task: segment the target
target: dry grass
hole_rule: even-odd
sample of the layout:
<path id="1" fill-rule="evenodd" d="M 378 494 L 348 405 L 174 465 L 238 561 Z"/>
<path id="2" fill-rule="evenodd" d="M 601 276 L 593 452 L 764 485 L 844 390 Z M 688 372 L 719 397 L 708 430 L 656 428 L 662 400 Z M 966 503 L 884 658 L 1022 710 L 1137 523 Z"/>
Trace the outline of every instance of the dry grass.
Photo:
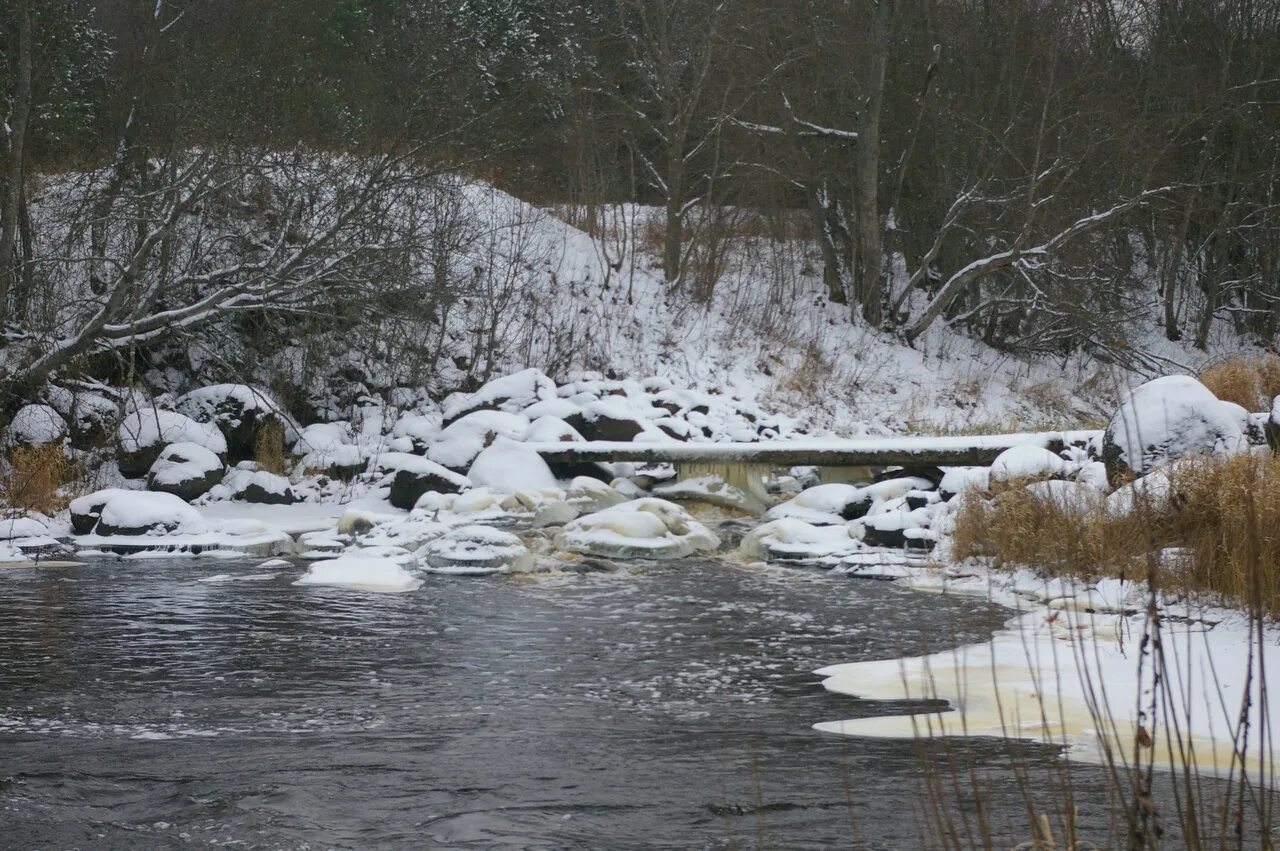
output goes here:
<path id="1" fill-rule="evenodd" d="M 1030 566 L 1056 576 L 1146 578 L 1154 570 L 1157 587 L 1169 591 L 1207 595 L 1227 603 L 1247 606 L 1273 617 L 1280 616 L 1280 571 L 1270 569 L 1280 564 L 1280 457 L 1271 454 L 1196 459 L 1178 464 L 1170 473 L 1172 499 L 1160 506 L 1138 500 L 1132 511 L 1116 516 L 1100 505 L 1087 509 L 1074 508 L 1012 486 L 996 494 L 967 496 L 957 515 L 951 556 L 959 561 L 972 556 L 993 558 L 998 564 Z"/>
<path id="2" fill-rule="evenodd" d="M 274 419 L 265 422 L 258 428 L 255 436 L 254 459 L 260 469 L 279 475 L 284 474 L 286 469 L 286 460 L 284 444 L 284 429 L 282 424 Z"/>
<path id="3" fill-rule="evenodd" d="M 1206 368 L 1199 375 L 1199 380 L 1220 399 L 1238 404 L 1251 411 L 1269 410 L 1275 397 L 1280 394 L 1280 356 L 1270 353 L 1260 354 L 1237 355 Z"/>
<path id="4" fill-rule="evenodd" d="M 69 464 L 59 444 L 48 444 L 37 446 L 20 446 L 12 448 L 9 466 L 0 484 L 0 495 L 9 507 L 29 512 L 52 513 L 66 506 L 66 501 L 59 490 L 68 477 Z"/>

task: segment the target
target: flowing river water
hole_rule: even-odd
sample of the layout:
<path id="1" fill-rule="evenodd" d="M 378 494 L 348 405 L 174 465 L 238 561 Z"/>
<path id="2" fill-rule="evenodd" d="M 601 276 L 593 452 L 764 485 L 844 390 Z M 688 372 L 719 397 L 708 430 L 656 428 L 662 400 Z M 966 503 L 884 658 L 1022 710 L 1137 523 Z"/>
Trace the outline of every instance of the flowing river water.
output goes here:
<path id="1" fill-rule="evenodd" d="M 924 594 L 877 582 L 800 569 L 751 567 L 716 561 L 627 566 L 614 572 L 477 579 L 430 577 L 418 592 L 390 595 L 292 585 L 302 567 L 264 570 L 253 563 L 176 559 L 96 562 L 82 567 L 5 571 L 0 580 L 0 834 L 11 848 L 802 848 L 837 847 L 911 849 L 926 845 L 928 778 L 945 772 L 947 762 L 911 741 L 860 740 L 815 732 L 814 722 L 886 713 L 888 707 L 826 693 L 811 671 L 825 664 L 919 653 L 986 638 L 1008 615 L 978 600 Z M 1012 768 L 1062 765 L 1052 748 L 989 740 L 967 743 L 984 800 L 958 799 L 957 807 L 979 807 L 1000 848 L 1029 838 L 1026 813 Z M 1105 824 L 1109 805 L 1103 785 L 1077 780 L 1077 806 Z"/>

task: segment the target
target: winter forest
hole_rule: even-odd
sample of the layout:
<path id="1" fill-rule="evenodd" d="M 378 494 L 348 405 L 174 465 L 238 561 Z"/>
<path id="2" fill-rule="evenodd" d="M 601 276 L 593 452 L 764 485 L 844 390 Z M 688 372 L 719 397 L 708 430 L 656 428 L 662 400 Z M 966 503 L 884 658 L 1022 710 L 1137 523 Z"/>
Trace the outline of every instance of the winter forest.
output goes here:
<path id="1" fill-rule="evenodd" d="M 1278 781 L 1266 676 L 1280 649 L 1280 0 L 2 0 L 0 11 L 0 760 L 0 831 L 20 847 L 681 848 L 1271 848 Z"/>

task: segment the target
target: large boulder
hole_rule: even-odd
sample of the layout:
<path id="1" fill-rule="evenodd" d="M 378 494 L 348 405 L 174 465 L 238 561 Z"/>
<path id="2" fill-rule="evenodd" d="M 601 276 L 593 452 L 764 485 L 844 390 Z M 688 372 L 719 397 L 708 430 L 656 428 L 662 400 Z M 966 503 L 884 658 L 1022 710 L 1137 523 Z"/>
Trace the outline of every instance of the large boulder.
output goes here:
<path id="1" fill-rule="evenodd" d="M 393 506 L 410 511 L 425 493 L 432 491 L 444 494 L 457 493 L 471 486 L 467 478 L 423 457 L 407 453 L 392 453 L 380 455 L 375 465 L 381 473 L 392 475 L 389 500 Z"/>
<path id="2" fill-rule="evenodd" d="M 177 410 L 197 421 L 215 425 L 224 436 L 227 446 L 227 456 L 233 462 L 254 459 L 256 452 L 258 438 L 263 429 L 271 425 L 280 429 L 285 446 L 296 444 L 300 431 L 299 427 L 277 402 L 263 390 L 242 384 L 219 384 L 198 389 L 180 397 L 177 403 Z"/>
<path id="3" fill-rule="evenodd" d="M 558 485 L 556 477 L 545 461 L 535 452 L 524 445 L 504 438 L 498 438 L 493 444 L 478 454 L 465 475 L 474 487 L 487 487 L 496 492 L 514 493 L 518 491 L 537 491 L 557 489 Z"/>
<path id="4" fill-rule="evenodd" d="M 1145 383 L 1131 392 L 1109 422 L 1103 438 L 1103 458 L 1109 481 L 1115 486 L 1134 476 L 1142 476 L 1179 458 L 1200 454 L 1221 454 L 1237 452 L 1247 448 L 1248 442 L 1237 410 L 1221 401 L 1200 382 L 1188 376 L 1167 376 Z"/>
<path id="5" fill-rule="evenodd" d="M 217 455 L 202 446 L 192 443 L 174 443 L 164 448 L 148 473 L 147 484 L 151 491 L 173 494 L 188 502 L 204 495 L 222 480 L 225 470 L 222 462 Z"/>
<path id="6" fill-rule="evenodd" d="M 95 533 L 104 536 L 133 536 L 172 533 L 198 534 L 206 531 L 207 527 L 199 512 L 178 497 L 165 493 L 108 489 L 74 500 L 71 505 L 73 528 L 77 534 Z"/>
<path id="7" fill-rule="evenodd" d="M 510 413 L 517 413 L 539 402 L 556 399 L 556 384 L 539 370 L 530 368 L 517 373 L 492 380 L 470 394 L 459 394 L 447 400 L 443 408 L 443 426 L 448 427 L 466 415 L 479 411 L 500 411 Z"/>
<path id="8" fill-rule="evenodd" d="M 22 407 L 16 412 L 10 424 L 6 442 L 9 447 L 21 447 L 40 446 L 60 443 L 68 436 L 68 426 L 61 414 L 50 405 L 38 404 L 30 404 Z"/>
<path id="9" fill-rule="evenodd" d="M 131 411 L 120 424 L 116 433 L 118 465 L 123 476 L 139 479 L 147 474 L 166 446 L 176 443 L 194 443 L 225 459 L 227 450 L 226 440 L 216 426 L 198 422 L 180 413 L 156 408 L 142 408 Z"/>

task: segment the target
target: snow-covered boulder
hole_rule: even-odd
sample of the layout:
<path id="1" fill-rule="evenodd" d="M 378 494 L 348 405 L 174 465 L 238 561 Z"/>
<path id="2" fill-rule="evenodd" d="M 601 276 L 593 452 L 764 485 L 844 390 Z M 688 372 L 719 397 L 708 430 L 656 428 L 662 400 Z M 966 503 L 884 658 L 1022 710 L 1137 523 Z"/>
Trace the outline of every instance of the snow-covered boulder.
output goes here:
<path id="1" fill-rule="evenodd" d="M 1247 448 L 1248 442 L 1238 415 L 1216 398 L 1211 391 L 1193 377 L 1177 375 L 1159 378 L 1142 385 L 1131 392 L 1109 422 L 1103 439 L 1103 458 L 1111 484 L 1119 484 L 1129 475 L 1142 476 L 1178 458 L 1199 454 L 1221 454 L 1237 452 Z"/>
<path id="2" fill-rule="evenodd" d="M 392 438 L 398 440 L 408 440 L 411 444 L 413 454 L 425 454 L 428 447 L 438 434 L 441 428 L 441 420 L 438 412 L 406 412 L 397 418 L 391 430 Z"/>
<path id="3" fill-rule="evenodd" d="M 198 534 L 207 531 L 207 526 L 200 513 L 180 498 L 168 493 L 109 489 L 71 501 L 71 512 L 74 531 L 78 534 L 96 533 L 101 536 L 135 536 L 173 533 Z"/>
<path id="4" fill-rule="evenodd" d="M 147 477 L 147 486 L 152 491 L 173 494 L 188 502 L 204 495 L 223 479 L 224 465 L 217 455 L 205 447 L 194 443 L 180 442 L 166 446 L 152 466 Z"/>
<path id="5" fill-rule="evenodd" d="M 530 571 L 534 565 L 533 558 L 518 536 L 512 533 L 482 525 L 467 525 L 452 529 L 441 535 L 425 542 L 417 552 L 427 570 L 440 573 L 461 574 L 485 574 Z"/>
<path id="6" fill-rule="evenodd" d="M 393 506 L 406 510 L 412 509 L 422 495 L 432 490 L 439 493 L 457 493 L 471 486 L 468 479 L 426 458 L 408 453 L 382 453 L 375 464 L 380 471 L 393 476 L 390 488 L 390 501 Z"/>
<path id="7" fill-rule="evenodd" d="M 297 502 L 297 498 L 287 478 L 262 470 L 233 470 L 225 480 L 231 499 L 250 503 L 288 505 Z"/>
<path id="8" fill-rule="evenodd" d="M 803 562 L 839 559 L 864 548 L 860 539 L 861 527 L 854 524 L 816 525 L 794 517 L 782 517 L 762 524 L 744 536 L 739 546 L 740 552 L 748 558 L 783 561 L 798 561 Z"/>
<path id="9" fill-rule="evenodd" d="M 255 455 L 257 438 L 262 428 L 273 423 L 281 429 L 285 446 L 295 445 L 301 431 L 290 415 L 264 390 L 241 384 L 218 384 L 194 390 L 178 399 L 177 410 L 199 422 L 213 424 L 220 430 L 226 441 L 228 458 L 234 462 L 252 459 Z"/>
<path id="10" fill-rule="evenodd" d="M 5 443 L 10 447 L 27 446 L 40 446 L 61 443 L 68 435 L 68 425 L 60 413 L 50 405 L 38 404 L 29 404 L 18 409 L 10 424 Z"/>
<path id="11" fill-rule="evenodd" d="M 842 525 L 849 520 L 865 515 L 873 498 L 865 487 L 840 483 L 819 484 L 806 489 L 791 499 L 775 506 L 767 512 L 766 517 L 770 521 L 789 518 L 815 525 Z"/>
<path id="12" fill-rule="evenodd" d="M 517 413 L 539 402 L 556 398 L 556 384 L 539 370 L 531 368 L 510 375 L 491 380 L 474 393 L 456 395 L 447 400 L 443 408 L 443 425 L 447 427 L 464 416 L 473 412 L 489 410 Z"/>
<path id="13" fill-rule="evenodd" d="M 629 498 L 610 485 L 591 476 L 580 476 L 572 480 L 566 493 L 566 500 L 580 514 L 587 514 L 602 510 L 627 501 Z"/>
<path id="14" fill-rule="evenodd" d="M 681 558 L 697 552 L 713 551 L 720 546 L 718 537 L 676 504 L 657 498 L 643 498 L 615 506 L 577 519 L 567 524 L 555 540 L 561 550 L 607 558 L 642 558 L 665 559 Z"/>
<path id="15" fill-rule="evenodd" d="M 493 443 L 478 454 L 465 475 L 475 487 L 486 487 L 498 492 L 505 492 L 554 490 L 558 488 L 557 479 L 545 461 L 535 452 L 524 445 L 499 436 Z"/>
<path id="16" fill-rule="evenodd" d="M 645 424 L 633 412 L 633 408 L 621 402 L 609 400 L 599 400 L 583 406 L 579 411 L 564 418 L 565 422 L 587 439 L 593 441 L 615 441 L 626 442 L 633 441 L 647 430 Z"/>
<path id="17" fill-rule="evenodd" d="M 943 500 L 950 500 L 959 495 L 968 491 L 984 492 L 988 490 L 990 478 L 990 467 L 952 467 L 946 468 L 943 476 L 938 485 L 938 491 Z"/>
<path id="18" fill-rule="evenodd" d="M 55 408 L 67 423 L 72 446 L 78 449 L 87 449 L 101 445 L 110 437 L 120 415 L 119 403 L 101 394 L 87 391 L 75 391 L 49 384 L 42 393 L 51 406 Z"/>
<path id="19" fill-rule="evenodd" d="M 858 521 L 862 529 L 861 539 L 865 545 L 895 550 L 908 549 L 928 551 L 934 547 L 937 535 L 930 529 L 934 513 L 928 508 L 910 509 L 903 498 L 901 506 L 890 507 L 881 513 L 869 515 Z"/>
<path id="20" fill-rule="evenodd" d="M 354 437 L 349 422 L 311 424 L 303 429 L 294 448 L 302 457 L 298 465 L 299 470 L 307 474 L 319 474 L 347 482 L 364 471 L 369 459 L 354 442 Z"/>
<path id="21" fill-rule="evenodd" d="M 455 472 L 464 472 L 481 452 L 499 437 L 517 441 L 524 440 L 530 425 L 528 418 L 522 415 L 497 411 L 483 410 L 466 414 L 453 422 L 439 433 L 435 442 L 428 448 L 426 458 Z"/>
<path id="22" fill-rule="evenodd" d="M 366 555 L 346 555 L 312 564 L 304 575 L 292 584 L 300 586 L 331 586 L 385 593 L 401 593 L 415 590 L 421 586 L 422 580 L 405 568 L 400 559 Z"/>
<path id="23" fill-rule="evenodd" d="M 140 478 L 146 475 L 164 448 L 173 443 L 194 443 L 225 459 L 227 449 L 226 440 L 216 426 L 198 422 L 178 412 L 154 408 L 139 408 L 130 412 L 119 425 L 116 436 L 118 449 L 117 460 L 121 473 L 127 477 Z"/>
<path id="24" fill-rule="evenodd" d="M 997 456 L 990 469 L 990 481 L 995 482 L 1006 482 L 1031 479 L 1050 479 L 1060 477 L 1066 472 L 1066 462 L 1058 455 L 1042 447 L 1030 445 L 1018 445 L 1005 450 Z"/>

